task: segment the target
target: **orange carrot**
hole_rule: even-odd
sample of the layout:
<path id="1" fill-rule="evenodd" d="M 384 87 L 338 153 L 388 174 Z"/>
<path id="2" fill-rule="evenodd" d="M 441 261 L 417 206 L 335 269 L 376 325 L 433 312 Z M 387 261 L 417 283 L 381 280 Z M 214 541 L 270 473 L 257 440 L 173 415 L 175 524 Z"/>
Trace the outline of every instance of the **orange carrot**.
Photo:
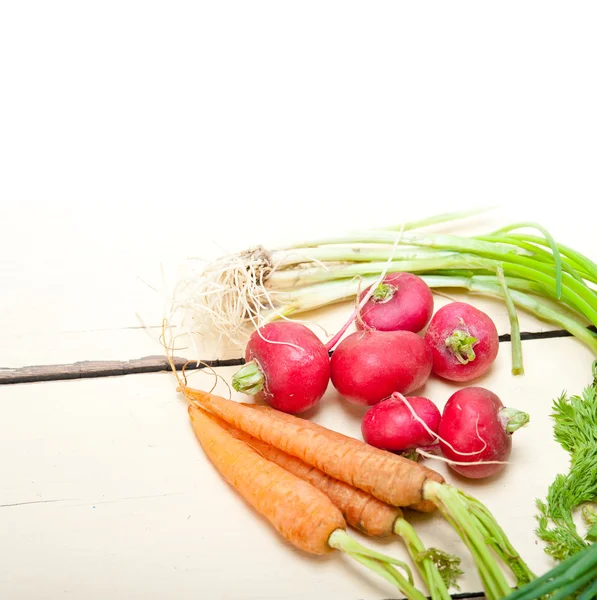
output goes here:
<path id="1" fill-rule="evenodd" d="M 267 518 L 282 536 L 298 548 L 313 554 L 326 554 L 332 550 L 328 543 L 330 535 L 337 529 L 345 529 L 346 525 L 341 513 L 324 494 L 272 462 L 266 460 L 243 442 L 237 439 L 216 424 L 196 406 L 190 403 L 188 411 L 194 430 L 207 455 L 224 478 L 257 510 Z M 295 510 L 289 511 L 287 506 L 294 506 Z"/>
<path id="2" fill-rule="evenodd" d="M 303 419 L 289 415 L 279 418 L 280 412 L 266 407 L 258 409 L 189 387 L 180 378 L 170 354 L 167 350 L 167 357 L 179 383 L 178 391 L 182 391 L 188 400 L 197 402 L 201 408 L 218 416 L 231 425 L 303 461 L 333 477 L 360 489 L 393 506 L 412 506 L 424 500 L 431 501 L 454 527 L 473 555 L 489 600 L 507 595 L 510 590 L 498 564 L 487 550 L 488 544 L 510 565 L 507 559 L 511 545 L 490 512 L 477 501 L 446 484 L 440 474 L 402 457 L 372 447 L 358 440 L 337 433 Z M 397 561 L 361 547 L 347 535 L 344 529 L 338 528 L 329 535 L 328 545 L 342 550 L 356 560 L 397 586 L 409 599 L 424 599 L 423 595 L 412 586 L 412 579 L 405 581 L 392 566 Z M 225 443 L 226 437 L 244 446 L 242 453 L 251 452 L 265 462 L 276 467 L 295 480 L 302 481 L 263 457 L 208 419 L 203 419 L 218 430 L 219 445 Z M 235 460 L 230 458 L 218 467 L 233 473 Z M 245 491 L 248 500 L 253 496 L 250 486 L 242 485 L 236 489 Z M 483 509 L 483 519 L 476 516 L 473 509 L 478 505 Z M 195 431 L 200 440 L 210 440 L 210 436 L 203 437 L 194 424 Z M 274 511 L 268 518 L 274 519 L 275 509 L 265 501 L 264 506 Z M 190 406 L 189 413 L 197 415 L 197 407 Z M 255 473 L 259 471 L 263 463 L 256 461 Z M 498 532 L 500 539 L 490 537 L 493 530 Z M 294 514 L 294 507 L 290 504 L 285 507 Z M 265 485 L 274 486 L 271 478 Z M 245 457 L 244 462 L 250 463 L 252 459 Z"/>
<path id="3" fill-rule="evenodd" d="M 461 572 L 458 568 L 460 560 L 437 549 L 426 550 L 413 528 L 403 517 L 401 509 L 384 503 L 370 495 L 341 481 L 335 479 L 297 459 L 233 427 L 215 415 L 203 411 L 203 414 L 238 439 L 242 441 L 268 460 L 278 465 L 290 473 L 309 483 L 325 494 L 340 511 L 348 524 L 370 536 L 382 538 L 397 534 L 401 536 L 431 594 L 432 600 L 446 600 L 450 598 L 448 587 Z M 438 569 L 433 557 L 442 564 L 442 573 Z"/>
<path id="4" fill-rule="evenodd" d="M 275 416 L 279 420 L 286 422 L 291 422 L 296 421 L 296 417 L 276 410 L 266 406 L 248 403 L 244 403 L 245 405 L 257 410 L 263 411 Z M 408 508 L 416 510 L 420 512 L 433 512 L 436 508 L 435 503 L 424 499 L 408 506 Z M 424 469 L 429 479 L 442 483 L 444 482 L 444 478 L 439 473 L 424 466 L 420 465 L 420 469 Z M 350 440 L 356 441 L 368 450 L 375 450 L 376 455 L 384 451 L 378 451 L 369 445 L 363 443 L 353 438 L 347 438 Z M 326 432 L 331 430 L 323 428 Z M 387 455 L 389 453 L 383 453 Z M 392 454 L 391 456 L 396 456 Z"/>
<path id="5" fill-rule="evenodd" d="M 267 407 L 257 407 L 228 400 L 212 394 L 190 388 L 181 384 L 180 388 L 188 398 L 196 400 L 202 408 L 218 416 L 238 429 L 301 460 L 333 477 L 360 489 L 393 506 L 411 506 L 423 501 L 423 487 L 428 480 L 443 482 L 441 475 L 406 458 L 372 447 L 359 440 L 343 435 L 301 418 L 286 414 Z"/>
<path id="6" fill-rule="evenodd" d="M 407 566 L 400 561 L 368 549 L 349 537 L 346 532 L 346 523 L 341 513 L 328 497 L 309 483 L 297 477 L 273 462 L 269 461 L 241 440 L 235 437 L 199 408 L 191 403 L 188 408 L 193 429 L 205 452 L 221 475 L 295 547 L 316 555 L 326 554 L 337 548 L 343 551 L 389 581 L 411 600 L 425 600 L 424 595 L 413 586 L 411 573 Z M 400 575 L 393 565 L 400 565 L 408 572 L 409 580 Z"/>
<path id="7" fill-rule="evenodd" d="M 265 458 L 275 463 L 289 472 L 312 485 L 324 493 L 341 512 L 347 523 L 351 526 L 370 536 L 377 537 L 385 537 L 393 534 L 395 521 L 403 516 L 400 508 L 391 506 L 360 490 L 332 477 L 294 457 L 287 454 L 233 427 L 224 421 L 213 415 L 208 415 L 238 439 L 243 441 Z"/>

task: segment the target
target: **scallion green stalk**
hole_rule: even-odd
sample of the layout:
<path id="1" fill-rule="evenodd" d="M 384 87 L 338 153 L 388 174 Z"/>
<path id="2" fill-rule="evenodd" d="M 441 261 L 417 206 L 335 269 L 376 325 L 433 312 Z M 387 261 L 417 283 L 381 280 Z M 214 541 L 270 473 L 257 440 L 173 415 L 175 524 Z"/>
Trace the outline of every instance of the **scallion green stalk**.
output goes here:
<path id="1" fill-rule="evenodd" d="M 510 323 L 511 334 L 512 369 L 512 374 L 517 375 L 524 374 L 521 339 L 520 334 L 520 327 L 517 312 L 510 293 L 502 268 L 500 266 L 497 271 L 498 276 L 498 280 L 502 288 Z"/>
<path id="2" fill-rule="evenodd" d="M 545 264 L 554 265 L 554 259 L 553 254 L 549 252 L 542 247 L 524 239 L 505 234 L 503 235 L 487 235 L 475 236 L 475 239 L 492 242 L 498 242 L 516 245 L 533 253 L 533 258 Z M 566 258 L 561 258 L 561 266 L 562 270 L 567 272 L 580 282 L 584 279 L 591 280 L 591 275 L 584 268 L 573 261 Z"/>
<path id="3" fill-rule="evenodd" d="M 340 279 L 316 284 L 282 294 L 278 298 L 282 306 L 279 310 L 286 316 L 297 314 L 323 306 L 329 305 L 355 297 L 357 293 L 378 281 L 374 275 L 348 279 Z M 589 347 L 597 355 L 597 336 L 592 332 L 576 317 L 568 315 L 551 307 L 545 302 L 539 300 L 532 295 L 539 291 L 535 282 L 527 282 L 525 292 L 515 291 L 513 287 L 524 288 L 520 280 L 511 280 L 507 278 L 513 303 L 518 307 L 543 320 L 566 330 Z M 432 288 L 456 288 L 504 299 L 504 293 L 496 277 L 457 276 L 429 275 L 421 274 L 421 278 Z M 276 320 L 279 316 L 275 311 L 263 312 L 264 322 Z"/>
<path id="4" fill-rule="evenodd" d="M 548 245 L 552 251 L 553 259 L 556 270 L 557 288 L 557 297 L 561 298 L 561 276 L 562 268 L 560 252 L 556 242 L 547 229 L 537 223 L 531 222 L 518 222 L 520 223 L 511 224 L 494 232 L 496 234 L 507 233 L 516 229 L 529 228 L 535 229 L 542 233 Z"/>
<path id="5" fill-rule="evenodd" d="M 389 263 L 372 262 L 342 265 L 327 268 L 315 267 L 274 272 L 268 280 L 268 285 L 275 289 L 294 289 L 298 287 L 320 282 L 379 274 L 385 269 L 387 273 L 405 271 L 422 274 L 428 271 L 435 271 L 447 269 L 480 269 L 495 272 L 500 266 L 506 275 L 534 281 L 556 290 L 555 270 L 537 263 L 531 267 L 526 264 L 520 264 L 523 259 L 518 257 L 518 263 L 490 259 L 467 254 L 455 254 L 451 256 L 417 260 L 393 261 Z M 590 322 L 597 326 L 597 298 L 591 289 L 580 283 L 568 273 L 562 273 L 562 300 L 586 316 Z"/>
<path id="6" fill-rule="evenodd" d="M 563 244 L 559 243 L 557 245 L 560 253 L 565 256 L 576 265 L 576 268 L 582 267 L 582 268 L 593 277 L 592 281 L 597 283 L 597 264 L 581 253 Z M 545 239 L 538 236 L 534 236 L 530 234 L 523 234 L 509 233 L 508 237 L 514 238 L 520 240 L 525 240 L 537 244 L 545 246 L 548 245 Z"/>

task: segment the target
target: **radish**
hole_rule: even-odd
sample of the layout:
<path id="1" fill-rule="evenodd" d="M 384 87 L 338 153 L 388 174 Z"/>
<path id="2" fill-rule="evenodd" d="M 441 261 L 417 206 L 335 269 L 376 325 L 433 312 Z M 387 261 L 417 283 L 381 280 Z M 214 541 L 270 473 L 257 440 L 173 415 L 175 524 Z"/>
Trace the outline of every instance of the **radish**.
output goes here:
<path id="1" fill-rule="evenodd" d="M 450 467 L 455 471 L 468 478 L 477 479 L 488 477 L 502 470 L 511 453 L 512 443 L 512 433 L 524 425 L 529 421 L 529 415 L 516 409 L 504 407 L 499 397 L 494 393 L 482 387 L 468 387 L 455 392 L 449 399 L 444 408 L 439 426 L 438 435 L 440 448 Z M 482 463 L 489 460 L 489 464 L 475 464 L 467 465 L 461 463 Z"/>
<path id="2" fill-rule="evenodd" d="M 235 390 L 260 397 L 272 407 L 287 413 L 298 413 L 303 412 L 317 404 L 325 392 L 329 383 L 330 369 L 329 355 L 324 345 L 311 330 L 299 323 L 284 321 L 270 323 L 252 333 L 245 351 L 246 364 L 232 377 L 232 384 Z"/>
<path id="3" fill-rule="evenodd" d="M 340 342 L 333 354 L 330 363 L 331 380 L 337 391 L 349 401 L 357 404 L 372 405 L 388 397 L 394 392 L 407 394 L 423 386 L 431 373 L 432 363 L 431 351 L 423 338 L 411 332 L 405 331 L 382 332 L 382 331 L 356 331 Z"/>
<path id="4" fill-rule="evenodd" d="M 416 275 L 409 273 L 399 272 L 386 276 L 376 287 L 373 293 L 361 310 L 357 324 L 360 329 L 373 329 L 383 331 L 405 330 L 417 333 L 423 329 L 432 317 L 434 305 L 433 296 L 430 289 L 424 281 Z M 370 288 L 359 295 L 362 300 L 368 292 Z"/>
<path id="5" fill-rule="evenodd" d="M 427 429 L 422 426 L 413 416 L 406 404 L 397 396 L 393 396 L 373 406 L 366 412 L 362 421 L 361 428 L 364 441 L 371 445 L 381 449 L 396 452 L 403 452 L 432 444 L 438 439 L 427 431 L 437 432 L 439 427 L 441 415 L 436 405 L 430 400 L 424 397 L 406 397 L 407 400 L 419 419 L 425 422 Z"/>
<path id="6" fill-rule="evenodd" d="M 433 359 L 433 374 L 448 380 L 462 382 L 474 379 L 485 373 L 497 357 L 499 346 L 499 336 L 495 325 L 487 314 L 467 303 L 453 302 L 437 310 L 430 322 L 424 337 L 431 348 Z"/>

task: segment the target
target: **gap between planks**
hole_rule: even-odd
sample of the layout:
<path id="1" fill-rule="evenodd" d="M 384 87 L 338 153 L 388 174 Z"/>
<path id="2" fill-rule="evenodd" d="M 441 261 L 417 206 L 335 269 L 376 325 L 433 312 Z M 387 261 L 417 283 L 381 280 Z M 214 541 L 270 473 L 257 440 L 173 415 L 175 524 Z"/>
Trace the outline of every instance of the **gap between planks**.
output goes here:
<path id="1" fill-rule="evenodd" d="M 37 365 L 14 368 L 0 368 L 0 385 L 67 380 L 119 376 L 134 374 L 153 373 L 171 370 L 170 366 L 165 356 L 153 355 L 125 361 L 83 361 L 67 364 L 43 365 Z M 177 357 L 173 359 L 177 371 L 186 366 L 187 371 L 209 367 L 241 366 L 246 361 L 242 358 L 190 361 L 184 358 Z M 525 341 L 567 337 L 571 337 L 570 333 L 564 330 L 554 330 L 541 332 L 521 332 L 521 339 Z M 499 336 L 500 342 L 509 342 L 511 338 L 510 334 L 503 334 Z"/>

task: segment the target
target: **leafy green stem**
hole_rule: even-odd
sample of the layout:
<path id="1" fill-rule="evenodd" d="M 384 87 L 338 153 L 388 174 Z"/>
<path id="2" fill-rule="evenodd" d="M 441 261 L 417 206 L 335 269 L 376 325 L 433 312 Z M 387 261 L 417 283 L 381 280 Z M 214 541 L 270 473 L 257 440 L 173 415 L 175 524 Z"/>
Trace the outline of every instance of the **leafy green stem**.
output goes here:
<path id="1" fill-rule="evenodd" d="M 434 502 L 442 514 L 456 530 L 471 553 L 474 559 L 485 589 L 488 600 L 496 600 L 508 595 L 511 590 L 498 564 L 489 550 L 488 543 L 483 534 L 483 530 L 473 516 L 467 503 L 460 492 L 451 486 L 429 481 L 424 486 L 424 498 Z"/>
<path id="2" fill-rule="evenodd" d="M 449 587 L 455 585 L 457 577 L 463 573 L 459 570 L 460 559 L 436 549 L 426 549 L 413 527 L 404 518 L 398 518 L 394 525 L 394 532 L 403 539 L 412 558 L 427 586 L 431 595 L 432 600 L 450 600 Z"/>

